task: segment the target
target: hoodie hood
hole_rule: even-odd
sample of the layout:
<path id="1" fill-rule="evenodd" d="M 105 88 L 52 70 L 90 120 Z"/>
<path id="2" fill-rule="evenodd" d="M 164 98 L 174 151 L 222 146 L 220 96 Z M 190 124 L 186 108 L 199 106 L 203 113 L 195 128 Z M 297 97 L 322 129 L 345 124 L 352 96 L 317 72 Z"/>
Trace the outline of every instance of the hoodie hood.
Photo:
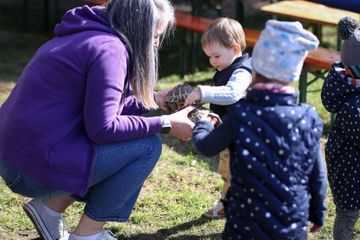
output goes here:
<path id="1" fill-rule="evenodd" d="M 342 63 L 338 62 L 333 65 L 324 82 L 321 93 L 321 99 L 324 106 L 327 110 L 332 113 L 336 113 L 340 110 L 342 106 L 346 101 L 349 96 L 356 94 L 360 94 L 360 79 L 356 79 L 349 77 L 345 75 L 345 69 Z"/>
<path id="2" fill-rule="evenodd" d="M 106 17 L 105 7 L 101 6 L 90 7 L 86 5 L 82 7 L 78 7 L 67 11 L 63 17 L 61 22 L 55 26 L 54 32 L 57 37 L 62 36 L 79 32 L 90 31 L 99 31 L 109 33 L 114 33 L 112 30 L 110 25 Z"/>

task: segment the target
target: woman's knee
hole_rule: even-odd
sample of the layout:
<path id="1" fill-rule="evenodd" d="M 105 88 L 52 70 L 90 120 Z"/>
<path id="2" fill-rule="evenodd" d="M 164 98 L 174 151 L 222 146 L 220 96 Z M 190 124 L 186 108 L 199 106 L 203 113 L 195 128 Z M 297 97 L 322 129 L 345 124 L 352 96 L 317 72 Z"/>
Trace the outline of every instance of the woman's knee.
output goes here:
<path id="1" fill-rule="evenodd" d="M 159 135 L 155 134 L 155 135 L 148 136 L 145 138 L 146 144 L 149 148 L 150 154 L 151 154 L 155 157 L 153 158 L 160 158 L 161 153 L 162 149 L 162 143 Z"/>

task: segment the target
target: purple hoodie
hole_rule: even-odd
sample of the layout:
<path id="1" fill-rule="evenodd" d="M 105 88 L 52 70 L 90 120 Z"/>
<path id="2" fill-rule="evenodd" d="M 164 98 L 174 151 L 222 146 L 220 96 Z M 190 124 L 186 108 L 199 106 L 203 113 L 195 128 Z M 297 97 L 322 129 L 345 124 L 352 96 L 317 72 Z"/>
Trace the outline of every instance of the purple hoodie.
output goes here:
<path id="1" fill-rule="evenodd" d="M 95 145 L 109 143 L 141 137 L 160 132 L 161 128 L 161 122 L 160 117 L 147 117 L 140 116 L 146 112 L 133 96 L 125 96 L 124 86 L 127 79 L 129 56 L 125 46 L 111 29 L 107 20 L 104 16 L 104 8 L 84 6 L 70 10 L 64 16 L 62 22 L 55 27 L 55 37 L 42 46 L 24 69 L 7 101 L 0 107 L 0 159 L 16 167 L 25 174 L 61 190 L 80 195 L 85 194 L 91 176 L 95 158 Z"/>

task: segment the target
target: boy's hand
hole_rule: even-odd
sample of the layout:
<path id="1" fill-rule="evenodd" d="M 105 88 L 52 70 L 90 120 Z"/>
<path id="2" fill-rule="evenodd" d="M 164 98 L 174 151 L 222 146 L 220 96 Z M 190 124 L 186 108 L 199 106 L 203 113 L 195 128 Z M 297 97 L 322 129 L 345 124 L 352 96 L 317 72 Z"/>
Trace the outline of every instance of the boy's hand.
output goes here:
<path id="1" fill-rule="evenodd" d="M 321 229 L 323 227 L 315 224 L 314 223 L 310 229 L 310 232 L 313 233 L 319 232 Z"/>
<path id="2" fill-rule="evenodd" d="M 199 88 L 195 88 L 187 97 L 184 103 L 184 106 L 188 106 L 193 104 L 194 103 L 199 102 L 201 99 L 201 93 Z"/>

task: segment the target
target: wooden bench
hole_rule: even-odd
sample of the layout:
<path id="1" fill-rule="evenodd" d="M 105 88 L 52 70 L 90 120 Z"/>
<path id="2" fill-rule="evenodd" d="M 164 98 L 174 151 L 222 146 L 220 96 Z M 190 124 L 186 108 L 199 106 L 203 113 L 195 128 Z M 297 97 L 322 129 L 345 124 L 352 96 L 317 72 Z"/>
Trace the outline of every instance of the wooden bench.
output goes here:
<path id="1" fill-rule="evenodd" d="M 306 102 L 306 97 L 307 87 L 318 79 L 323 78 L 334 62 L 340 60 L 340 54 L 338 51 L 321 47 L 317 49 L 309 52 L 308 56 L 306 57 L 305 62 L 299 83 L 299 90 L 300 94 L 299 98 L 300 102 Z M 186 30 L 195 32 L 202 33 L 207 29 L 209 25 L 212 21 L 212 19 L 205 18 L 191 15 L 192 14 L 177 11 L 175 14 L 176 18 L 176 27 L 182 28 Z M 248 47 L 253 48 L 260 35 L 260 32 L 249 28 L 244 28 L 245 35 L 246 39 L 246 43 Z M 309 81 L 308 80 L 308 72 L 311 72 L 315 74 L 315 78 Z"/>
<path id="2" fill-rule="evenodd" d="M 109 0 L 85 0 L 86 3 L 92 5 L 100 5 L 104 4 Z"/>
<path id="3" fill-rule="evenodd" d="M 208 28 L 213 19 L 212 19 L 196 16 L 190 15 L 192 14 L 176 11 L 175 13 L 176 21 L 176 25 L 177 27 L 186 29 L 187 30 L 202 33 Z M 250 29 L 243 28 L 246 36 L 246 42 L 248 46 L 253 47 L 259 36 L 260 32 Z"/>

